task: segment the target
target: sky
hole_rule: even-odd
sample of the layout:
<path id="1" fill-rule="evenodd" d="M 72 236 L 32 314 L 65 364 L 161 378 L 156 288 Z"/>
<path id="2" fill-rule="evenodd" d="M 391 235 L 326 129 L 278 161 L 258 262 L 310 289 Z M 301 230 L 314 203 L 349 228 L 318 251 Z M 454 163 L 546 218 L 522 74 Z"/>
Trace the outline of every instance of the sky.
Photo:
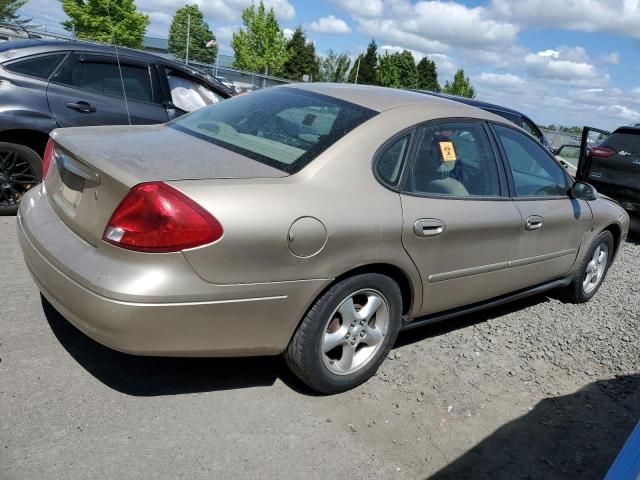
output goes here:
<path id="1" fill-rule="evenodd" d="M 592 126 L 610 129 L 625 124 L 640 122 L 640 0 L 461 0 L 449 1 L 427 0 L 265 0 L 265 5 L 273 7 L 280 25 L 288 36 L 300 24 L 320 55 L 331 49 L 338 52 L 347 51 L 354 57 L 364 50 L 371 39 L 375 39 L 380 52 L 409 49 L 418 60 L 426 55 L 436 62 L 440 84 L 451 78 L 457 69 L 463 68 L 477 92 L 477 98 L 521 110 L 541 125 Z M 187 3 L 198 5 L 216 36 L 222 53 L 233 54 L 230 45 L 232 33 L 241 27 L 241 10 L 251 4 L 250 0 L 136 0 L 138 8 L 151 17 L 147 35 L 166 38 L 173 13 Z M 37 23 L 59 29 L 59 24 L 65 17 L 58 0 L 30 0 L 20 13 Z"/>

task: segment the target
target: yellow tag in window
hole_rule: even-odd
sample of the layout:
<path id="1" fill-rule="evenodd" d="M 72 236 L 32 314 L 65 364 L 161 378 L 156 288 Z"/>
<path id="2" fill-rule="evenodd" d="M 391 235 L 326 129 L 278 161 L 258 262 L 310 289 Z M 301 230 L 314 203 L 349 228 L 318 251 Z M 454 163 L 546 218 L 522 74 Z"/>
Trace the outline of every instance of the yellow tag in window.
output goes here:
<path id="1" fill-rule="evenodd" d="M 440 141 L 439 145 L 443 160 L 446 161 L 456 161 L 457 159 L 455 149 L 453 142 L 449 141 Z"/>

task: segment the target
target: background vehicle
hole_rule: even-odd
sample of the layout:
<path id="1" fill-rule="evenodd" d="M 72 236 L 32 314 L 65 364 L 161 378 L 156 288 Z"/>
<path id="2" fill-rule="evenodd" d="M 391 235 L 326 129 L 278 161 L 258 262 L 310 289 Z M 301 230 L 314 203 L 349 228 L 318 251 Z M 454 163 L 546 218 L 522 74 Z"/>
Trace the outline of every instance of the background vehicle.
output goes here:
<path id="1" fill-rule="evenodd" d="M 30 270 L 43 295 L 71 322 L 101 343 L 126 352 L 146 355 L 223 356 L 284 354 L 289 367 L 312 388 L 325 393 L 344 391 L 366 381 L 384 360 L 400 329 L 412 328 L 560 287 L 570 302 L 586 302 L 596 294 L 628 231 L 628 216 L 616 203 L 597 197 L 591 185 L 574 181 L 538 141 L 502 117 L 456 102 L 406 91 L 363 86 L 324 84 L 297 84 L 266 89 L 208 107 L 160 126 L 61 129 L 53 132 L 44 184 L 28 192 L 18 214 L 20 243 Z"/>
<path id="2" fill-rule="evenodd" d="M 640 213 L 640 127 L 620 127 L 611 133 L 591 127 L 585 127 L 583 131 L 577 177 L 591 183 L 602 193 L 616 200 L 628 211 L 636 214 Z M 595 136 L 600 137 L 595 145 L 589 142 Z"/>
<path id="3" fill-rule="evenodd" d="M 163 123 L 195 109 L 230 97 L 231 93 L 224 85 L 209 76 L 182 64 L 146 53 L 118 48 L 120 68 L 114 47 L 87 43 L 37 40 L 26 40 L 0 44 L 0 101 L 3 107 L 0 111 L 0 157 L 5 159 L 0 165 L 0 214 L 14 214 L 21 196 L 41 179 L 41 160 L 50 131 L 58 127 L 128 124 L 148 124 Z"/>

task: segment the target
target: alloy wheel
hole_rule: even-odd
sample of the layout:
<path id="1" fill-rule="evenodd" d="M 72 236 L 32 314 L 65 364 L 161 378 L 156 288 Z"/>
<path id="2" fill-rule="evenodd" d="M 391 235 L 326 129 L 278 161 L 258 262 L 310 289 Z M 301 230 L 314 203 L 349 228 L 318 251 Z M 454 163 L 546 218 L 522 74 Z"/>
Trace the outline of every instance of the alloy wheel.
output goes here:
<path id="1" fill-rule="evenodd" d="M 588 294 L 598 287 L 604 276 L 608 263 L 609 253 L 608 245 L 603 243 L 595 249 L 591 261 L 587 264 L 585 277 L 583 281 L 583 289 L 586 294 Z"/>
<path id="2" fill-rule="evenodd" d="M 30 163 L 21 156 L 19 152 L 12 150 L 0 150 L 0 206 L 12 206 L 17 205 L 22 197 L 27 191 L 38 183 L 37 177 Z"/>

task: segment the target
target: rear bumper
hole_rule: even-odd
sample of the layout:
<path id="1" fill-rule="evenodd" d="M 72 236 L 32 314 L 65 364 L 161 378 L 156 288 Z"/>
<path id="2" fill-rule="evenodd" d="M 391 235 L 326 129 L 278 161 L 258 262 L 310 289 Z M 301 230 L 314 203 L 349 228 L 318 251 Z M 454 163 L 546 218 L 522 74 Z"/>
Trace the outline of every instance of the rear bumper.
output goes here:
<path id="1" fill-rule="evenodd" d="M 121 254 L 105 244 L 106 252 L 83 241 L 62 223 L 51 207 L 45 193 L 40 186 L 30 191 L 21 203 L 18 219 L 18 236 L 27 266 L 44 297 L 72 324 L 99 343 L 123 352 L 144 355 L 189 356 L 242 356 L 279 354 L 285 349 L 296 327 L 309 305 L 329 280 L 320 280 L 225 286 L 209 284 L 195 274 L 181 254 L 164 255 L 148 254 L 142 259 L 158 264 L 145 264 L 142 270 L 132 263 L 128 268 L 110 254 Z M 163 272 L 152 277 L 149 272 Z M 174 292 L 163 297 L 163 292 Z"/>

